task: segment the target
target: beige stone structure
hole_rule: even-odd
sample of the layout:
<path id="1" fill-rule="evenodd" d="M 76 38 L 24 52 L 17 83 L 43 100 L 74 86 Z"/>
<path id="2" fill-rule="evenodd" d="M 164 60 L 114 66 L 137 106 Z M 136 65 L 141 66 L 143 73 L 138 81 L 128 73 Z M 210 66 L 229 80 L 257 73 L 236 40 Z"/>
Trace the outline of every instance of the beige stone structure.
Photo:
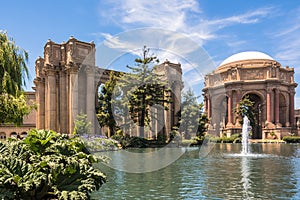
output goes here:
<path id="1" fill-rule="evenodd" d="M 44 58 L 39 57 L 36 61 L 36 77 L 34 81 L 36 94 L 36 101 L 38 105 L 36 121 L 36 125 L 38 129 L 49 129 L 65 133 L 72 133 L 74 128 L 74 121 L 77 115 L 82 112 L 87 114 L 88 121 L 92 122 L 92 133 L 99 133 L 100 129 L 96 118 L 95 107 L 97 99 L 97 93 L 99 85 L 106 82 L 109 78 L 110 70 L 98 68 L 95 64 L 95 44 L 83 42 L 71 37 L 66 43 L 58 44 L 49 40 L 44 47 Z M 165 111 L 159 120 L 165 122 L 164 127 L 156 132 L 162 131 L 167 134 L 178 121 L 176 113 L 180 110 L 181 80 L 181 68 L 180 64 L 173 64 L 167 61 L 157 67 L 157 73 L 164 75 L 168 80 L 173 92 L 172 94 L 174 99 L 170 111 Z M 158 127 L 158 122 L 153 122 L 153 125 Z M 151 137 L 154 133 L 150 133 L 147 137 Z M 137 134 L 134 130 L 131 134 Z"/>
<path id="2" fill-rule="evenodd" d="M 300 110 L 294 111 L 294 99 L 296 84 L 294 80 L 294 68 L 284 67 L 270 56 L 260 52 L 243 52 L 232 56 L 222 62 L 218 68 L 205 76 L 205 85 L 203 89 L 205 110 L 210 120 L 208 127 L 210 133 L 216 135 L 230 135 L 241 132 L 241 125 L 238 118 L 233 111 L 241 99 L 246 96 L 255 102 L 254 107 L 257 124 L 253 129 L 253 138 L 269 138 L 273 132 L 279 138 L 289 134 L 300 132 Z M 99 127 L 95 114 L 95 107 L 97 100 L 97 92 L 100 85 L 108 80 L 111 71 L 95 66 L 95 44 L 83 42 L 71 37 L 67 42 L 60 44 L 55 43 L 49 40 L 44 47 L 44 58 L 37 58 L 36 65 L 35 92 L 25 92 L 30 100 L 36 100 L 38 108 L 24 119 L 24 124 L 20 127 L 8 125 L 0 125 L 0 139 L 23 134 L 24 137 L 30 128 L 49 129 L 65 133 L 72 133 L 74 128 L 74 120 L 80 112 L 86 113 L 89 121 L 93 122 L 92 131 L 99 134 L 103 128 Z M 167 112 L 157 105 L 151 109 L 155 115 L 151 125 L 156 129 L 149 130 L 145 135 L 149 138 L 157 137 L 157 133 L 169 134 L 173 126 L 178 124 L 177 114 L 180 110 L 182 83 L 182 74 L 181 65 L 166 61 L 155 68 L 157 73 L 163 75 L 168 82 L 172 91 L 171 95 L 173 102 Z M 129 128 L 131 135 L 139 135 L 135 125 Z"/>
<path id="3" fill-rule="evenodd" d="M 295 89 L 297 85 L 294 81 L 294 68 L 284 67 L 270 56 L 260 52 L 243 52 L 234 55 L 228 58 L 221 63 L 219 67 L 210 74 L 206 75 L 205 80 L 205 86 L 203 90 L 205 105 L 205 109 L 210 119 L 209 132 L 216 135 L 225 135 L 230 136 L 231 134 L 241 132 L 241 126 L 239 118 L 233 112 L 242 98 L 248 96 L 254 103 L 256 126 L 251 128 L 253 133 L 252 138 L 267 138 L 275 133 L 278 139 L 295 131 L 294 102 Z"/>

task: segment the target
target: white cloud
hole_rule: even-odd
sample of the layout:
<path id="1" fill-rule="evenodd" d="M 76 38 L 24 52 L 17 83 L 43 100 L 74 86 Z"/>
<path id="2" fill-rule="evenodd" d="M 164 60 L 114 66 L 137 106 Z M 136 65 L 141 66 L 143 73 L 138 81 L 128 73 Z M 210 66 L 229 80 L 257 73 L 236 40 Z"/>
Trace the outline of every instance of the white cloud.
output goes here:
<path id="1" fill-rule="evenodd" d="M 112 8 L 105 11 L 101 10 L 102 13 L 105 12 L 105 16 L 110 16 L 110 19 L 125 30 L 140 27 L 156 27 L 174 31 L 178 31 L 186 34 L 195 40 L 201 45 L 206 41 L 217 37 L 216 32 L 220 29 L 238 24 L 244 24 L 257 23 L 262 18 L 272 13 L 272 7 L 264 8 L 260 8 L 243 14 L 230 16 L 228 17 L 217 19 L 207 19 L 201 9 L 198 1 L 194 0 L 180 1 L 182 0 L 169 0 L 163 1 L 155 0 L 151 1 L 135 0 L 128 0 L 126 1 L 109 1 Z"/>
<path id="2" fill-rule="evenodd" d="M 300 7 L 299 7 L 294 10 L 290 12 L 288 18 L 287 16 L 288 21 L 285 21 L 281 28 L 278 29 L 274 34 L 273 39 L 274 39 L 277 51 L 276 52 L 274 58 L 280 62 L 284 65 L 289 65 L 290 67 L 294 67 L 299 74 L 300 68 L 300 37 L 299 39 L 300 31 L 300 22 L 299 24 L 300 18 Z"/>

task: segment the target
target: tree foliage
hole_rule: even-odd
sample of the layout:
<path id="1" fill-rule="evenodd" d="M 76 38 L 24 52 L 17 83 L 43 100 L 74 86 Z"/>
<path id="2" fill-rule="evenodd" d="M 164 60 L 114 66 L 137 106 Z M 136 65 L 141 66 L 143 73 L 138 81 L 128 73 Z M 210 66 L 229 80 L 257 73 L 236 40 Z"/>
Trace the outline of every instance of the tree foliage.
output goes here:
<path id="1" fill-rule="evenodd" d="M 113 99 L 120 95 L 120 92 L 117 87 L 116 84 L 122 74 L 114 74 L 116 73 L 111 72 L 109 78 L 109 79 L 101 88 L 101 90 L 98 97 L 98 106 L 96 107 L 97 117 L 99 123 L 101 127 L 107 126 L 109 128 L 110 134 L 108 135 L 112 135 L 116 132 L 117 124 L 115 118 L 117 115 L 113 113 L 113 104 L 118 102 Z M 117 106 L 114 107 L 117 108 Z"/>
<path id="2" fill-rule="evenodd" d="M 135 59 L 135 67 L 127 66 L 130 70 L 129 74 L 125 72 L 118 82 L 118 86 L 120 89 L 122 94 L 118 97 L 119 103 L 115 100 L 116 107 L 120 106 L 119 112 L 122 112 L 123 118 L 126 118 L 128 113 L 131 122 L 132 121 L 140 127 L 140 136 L 144 138 L 144 131 L 145 127 L 150 126 L 151 119 L 154 117 L 151 114 L 151 106 L 160 105 L 166 110 L 168 109 L 168 106 L 171 101 L 170 98 L 170 89 L 166 81 L 164 81 L 162 76 L 155 73 L 155 66 L 159 61 L 157 57 L 150 53 L 150 49 L 144 46 L 141 57 Z M 128 120 L 124 120 L 124 124 L 126 124 Z"/>
<path id="3" fill-rule="evenodd" d="M 243 117 L 246 116 L 247 116 L 250 121 L 250 123 L 251 127 L 255 127 L 256 123 L 255 119 L 254 108 L 253 109 L 254 102 L 250 100 L 249 96 L 245 96 L 239 103 L 237 108 L 234 109 L 234 113 L 235 113 L 239 116 L 241 116 L 241 120 L 240 122 L 242 125 L 243 121 Z"/>
<path id="4" fill-rule="evenodd" d="M 24 50 L 17 46 L 16 45 L 13 39 L 9 38 L 5 32 L 0 32 L 0 94 L 7 93 L 16 96 L 18 92 L 22 90 L 21 86 L 25 85 L 25 78 L 28 78 L 28 69 L 26 63 L 28 60 L 28 53 Z"/>
<path id="5" fill-rule="evenodd" d="M 16 45 L 13 39 L 9 38 L 5 32 L 0 32 L 0 123 L 12 123 L 16 125 L 20 125 L 23 121 L 23 117 L 29 114 L 31 110 L 36 106 L 32 105 L 27 105 L 27 101 L 26 97 L 22 93 L 22 86 L 25 85 L 25 78 L 28 78 L 28 69 L 26 63 L 28 60 L 28 53 Z"/>
<path id="6" fill-rule="evenodd" d="M 0 123 L 12 123 L 18 126 L 22 124 L 23 122 L 23 117 L 29 114 L 36 106 L 33 102 L 32 102 L 30 106 L 27 102 L 27 98 L 23 95 L 25 94 L 21 94 L 17 97 L 12 96 L 14 95 L 6 94 L 0 94 Z"/>
<path id="7" fill-rule="evenodd" d="M 12 139 L 0 142 L 0 198 L 5 199 L 89 199 L 91 192 L 99 189 L 106 180 L 105 175 L 97 169 L 93 168 L 92 164 L 99 161 L 99 160 L 89 153 L 81 140 L 77 137 L 71 138 L 67 135 L 62 135 L 53 131 L 37 130 L 32 130 L 24 140 L 20 140 Z"/>
<path id="8" fill-rule="evenodd" d="M 199 105 L 200 111 L 200 115 L 198 123 L 198 127 L 196 135 L 197 137 L 201 137 L 204 136 L 207 130 L 207 126 L 206 126 L 209 120 L 206 114 L 203 109 L 204 109 L 204 104 L 202 103 L 200 104 Z"/>
<path id="9" fill-rule="evenodd" d="M 87 115 L 81 112 L 80 114 L 76 116 L 76 118 L 74 122 L 74 129 L 73 133 L 76 134 L 80 135 L 89 134 L 91 133 L 91 124 L 92 126 L 91 122 L 88 121 L 87 116 Z"/>
<path id="10" fill-rule="evenodd" d="M 180 125 L 179 132 L 184 134 L 186 138 L 190 138 L 191 134 L 195 134 L 197 136 L 203 136 L 203 135 L 206 130 L 205 124 L 208 122 L 208 117 L 204 114 L 203 110 L 203 106 L 202 102 L 200 105 L 197 101 L 197 98 L 191 89 L 190 89 L 185 92 L 182 95 L 183 102 L 182 103 L 182 107 L 180 115 Z"/>

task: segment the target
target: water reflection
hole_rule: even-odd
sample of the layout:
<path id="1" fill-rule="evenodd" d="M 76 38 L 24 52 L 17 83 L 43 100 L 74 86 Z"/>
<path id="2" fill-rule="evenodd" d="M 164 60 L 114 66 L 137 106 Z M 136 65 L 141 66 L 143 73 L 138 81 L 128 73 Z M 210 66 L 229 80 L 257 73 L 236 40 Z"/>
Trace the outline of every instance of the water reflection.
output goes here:
<path id="1" fill-rule="evenodd" d="M 130 173 L 116 170 L 104 165 L 97 166 L 108 175 L 108 182 L 97 192 L 93 196 L 94 199 L 300 199 L 300 145 L 276 144 L 253 144 L 251 147 L 253 154 L 262 154 L 268 156 L 254 157 L 228 156 L 229 154 L 235 155 L 241 152 L 241 144 L 217 144 L 206 157 L 199 157 L 199 149 L 195 148 L 191 149 L 171 165 L 156 171 L 145 173 Z M 117 159 L 121 159 L 119 152 L 110 152 L 110 157 Z M 168 153 L 164 158 L 168 155 L 172 156 L 172 148 L 170 148 Z M 156 161 L 161 163 L 161 160 Z"/>
<path id="2" fill-rule="evenodd" d="M 251 173 L 250 168 L 250 162 L 249 157 L 242 157 L 241 166 L 241 175 L 242 177 L 241 182 L 243 186 L 244 190 L 243 189 L 243 194 L 244 198 L 248 198 L 247 199 L 251 196 L 253 196 L 253 195 L 250 190 L 251 188 L 251 182 L 250 177 Z"/>

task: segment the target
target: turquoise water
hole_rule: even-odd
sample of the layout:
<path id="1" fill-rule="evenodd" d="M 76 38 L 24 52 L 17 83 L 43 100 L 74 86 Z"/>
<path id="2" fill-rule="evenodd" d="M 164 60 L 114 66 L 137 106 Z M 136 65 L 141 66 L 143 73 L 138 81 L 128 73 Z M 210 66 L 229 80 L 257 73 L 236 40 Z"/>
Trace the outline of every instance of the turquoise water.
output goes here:
<path id="1" fill-rule="evenodd" d="M 252 154 L 248 156 L 241 156 L 241 144 L 216 144 L 208 150 L 204 148 L 164 148 L 164 152 L 161 157 L 153 156 L 149 159 L 147 156 L 152 154 L 158 152 L 158 149 L 135 149 L 128 151 L 129 156 L 122 151 L 104 153 L 111 158 L 109 166 L 103 165 L 97 165 L 101 170 L 107 174 L 108 182 L 96 192 L 92 195 L 93 199 L 255 199 L 300 199 L 300 145 L 282 144 L 251 144 L 251 150 Z M 165 161 L 170 157 L 176 157 L 179 152 L 183 152 L 181 157 L 177 159 L 169 165 L 159 169 L 159 165 L 165 166 Z M 140 159 L 140 163 L 129 154 L 136 155 L 141 155 L 152 162 L 146 162 L 145 159 Z M 135 170 L 139 172 L 143 172 L 143 169 L 147 169 L 145 173 L 131 173 Z M 155 167 L 145 167 L 146 165 Z M 151 169 L 157 169 L 152 172 Z M 126 167 L 132 168 L 127 170 Z"/>

